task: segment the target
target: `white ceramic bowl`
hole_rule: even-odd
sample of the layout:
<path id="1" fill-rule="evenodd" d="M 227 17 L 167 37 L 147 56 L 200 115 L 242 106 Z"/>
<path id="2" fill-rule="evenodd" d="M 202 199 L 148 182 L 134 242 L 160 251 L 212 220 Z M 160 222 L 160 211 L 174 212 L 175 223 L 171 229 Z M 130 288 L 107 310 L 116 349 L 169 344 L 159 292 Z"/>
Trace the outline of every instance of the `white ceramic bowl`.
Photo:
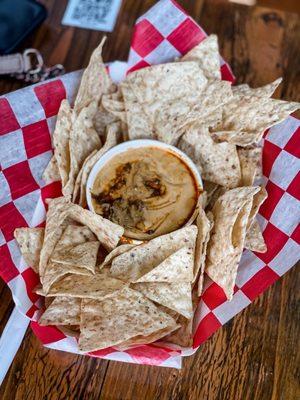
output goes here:
<path id="1" fill-rule="evenodd" d="M 93 186 L 96 178 L 98 174 L 105 166 L 109 161 L 117 155 L 119 155 L 121 161 L 121 155 L 129 150 L 139 148 L 145 148 L 149 147 L 152 148 L 154 147 L 166 150 L 171 152 L 183 161 L 188 167 L 192 173 L 196 182 L 199 196 L 203 190 L 203 186 L 201 177 L 197 168 L 193 161 L 184 153 L 176 147 L 170 145 L 159 141 L 147 139 L 140 139 L 125 142 L 115 146 L 105 153 L 97 162 L 93 167 L 90 173 L 87 181 L 86 190 L 86 194 L 87 202 L 88 206 L 91 211 L 95 212 L 92 201 L 91 192 Z M 185 226 L 190 225 L 194 220 L 198 210 L 199 204 L 197 204 L 193 213 L 191 217 L 184 225 Z"/>

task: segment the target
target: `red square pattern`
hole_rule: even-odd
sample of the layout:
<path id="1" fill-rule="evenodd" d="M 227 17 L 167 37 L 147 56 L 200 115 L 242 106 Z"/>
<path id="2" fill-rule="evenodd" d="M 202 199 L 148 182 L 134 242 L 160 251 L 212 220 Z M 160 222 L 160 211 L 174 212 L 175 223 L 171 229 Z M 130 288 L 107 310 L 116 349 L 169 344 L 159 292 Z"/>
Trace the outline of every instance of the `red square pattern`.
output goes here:
<path id="1" fill-rule="evenodd" d="M 46 119 L 35 123 L 22 128 L 25 147 L 28 158 L 36 156 L 52 149 L 51 142 L 51 138 Z"/>
<path id="2" fill-rule="evenodd" d="M 235 78 L 232 72 L 227 64 L 223 64 L 221 68 L 221 74 L 222 80 L 225 80 L 233 83 L 235 82 Z"/>
<path id="3" fill-rule="evenodd" d="M 300 201 L 300 172 L 298 172 L 298 173 L 291 183 L 290 184 L 286 191 L 291 195 L 296 198 Z"/>
<path id="4" fill-rule="evenodd" d="M 50 184 L 46 186 L 41 189 L 41 194 L 43 202 L 47 210 L 47 208 L 46 199 L 59 197 L 63 195 L 62 194 L 61 189 L 62 189 L 61 185 L 61 181 L 57 181 L 57 182 L 50 183 Z"/>
<path id="5" fill-rule="evenodd" d="M 192 19 L 188 18 L 180 24 L 167 38 L 170 43 L 183 55 L 187 53 L 190 50 L 197 45 L 203 40 L 205 39 L 206 35 L 198 25 L 192 20 Z"/>
<path id="6" fill-rule="evenodd" d="M 291 238 L 295 241 L 300 245 L 300 224 L 299 224 L 294 231 L 291 236 Z"/>
<path id="7" fill-rule="evenodd" d="M 223 290 L 214 282 L 205 290 L 205 291 L 202 295 L 202 299 L 209 308 L 211 310 L 215 309 L 215 308 L 224 303 L 227 299 L 225 294 Z"/>
<path id="8" fill-rule="evenodd" d="M 284 190 L 279 187 L 272 182 L 268 181 L 266 188 L 268 195 L 267 199 L 264 201 L 259 210 L 259 212 L 262 216 L 268 220 L 269 220 L 276 206 L 282 197 L 284 193 Z"/>
<path id="9" fill-rule="evenodd" d="M 170 358 L 170 354 L 166 351 L 157 347 L 153 347 L 144 345 L 143 345 L 127 350 L 126 349 L 126 353 L 130 355 L 136 362 L 145 365 L 155 365 L 159 366 L 161 364 L 166 360 Z"/>
<path id="10" fill-rule="evenodd" d="M 261 293 L 266 290 L 269 286 L 279 279 L 279 277 L 272 269 L 267 266 L 262 269 L 256 274 L 248 281 L 243 286 L 241 289 L 246 296 L 252 301 Z"/>
<path id="11" fill-rule="evenodd" d="M 136 23 L 133 34 L 133 39 L 131 45 L 134 50 L 142 57 L 146 56 L 150 53 L 164 40 L 164 37 L 148 20 L 144 19 L 137 24 Z"/>
<path id="12" fill-rule="evenodd" d="M 263 233 L 267 248 L 267 252 L 265 253 L 256 253 L 255 251 L 256 256 L 260 258 L 265 264 L 268 264 L 282 249 L 286 243 L 288 239 L 288 236 L 276 227 L 271 223 L 269 222 L 266 227 Z"/>
<path id="13" fill-rule="evenodd" d="M 263 163 L 262 167 L 264 176 L 269 177 L 274 163 L 276 159 L 282 150 L 281 149 L 281 148 L 267 140 L 264 141 L 262 156 Z"/>
<path id="14" fill-rule="evenodd" d="M 34 314 L 38 309 L 38 307 L 34 305 L 32 305 L 26 313 L 26 316 L 30 318 L 31 318 L 35 315 Z"/>
<path id="15" fill-rule="evenodd" d="M 7 283 L 20 274 L 18 270 L 15 266 L 12 260 L 8 246 L 6 244 L 1 246 L 0 247 L 0 275 L 5 282 Z"/>
<path id="16" fill-rule="evenodd" d="M 222 326 L 222 325 L 212 312 L 211 312 L 205 316 L 202 320 L 198 326 L 194 336 L 194 340 L 193 347 L 194 349 L 204 342 L 218 329 Z"/>
<path id="17" fill-rule="evenodd" d="M 39 297 L 40 296 L 33 292 L 33 290 L 39 283 L 39 278 L 38 276 L 32 268 L 29 268 L 24 271 L 20 274 L 23 276 L 26 286 L 28 296 L 33 303 L 37 301 Z"/>
<path id="18" fill-rule="evenodd" d="M 141 60 L 127 71 L 127 75 L 128 74 L 133 71 L 141 69 L 145 67 L 149 67 L 147 66 L 151 65 L 144 60 Z"/>
<path id="19" fill-rule="evenodd" d="M 0 226 L 6 241 L 10 241 L 14 238 L 13 234 L 15 229 L 18 227 L 26 227 L 27 225 L 26 221 L 18 210 L 15 206 L 13 202 L 11 202 L 7 204 L 0 207 Z"/>
<path id="20" fill-rule="evenodd" d="M 65 338 L 66 336 L 57 328 L 53 326 L 41 326 L 36 322 L 32 321 L 30 325 L 32 329 L 35 334 L 43 344 L 46 344 L 56 342 Z"/>
<path id="21" fill-rule="evenodd" d="M 19 124 L 9 103 L 7 99 L 3 98 L 1 99 L 0 100 L 0 135 L 4 135 L 5 134 L 16 130 L 19 129 Z"/>
<path id="22" fill-rule="evenodd" d="M 53 116 L 57 115 L 60 105 L 61 101 L 66 98 L 66 91 L 64 86 L 61 80 L 54 80 L 56 81 L 49 82 L 38 86 L 34 88 L 35 93 L 44 109 L 47 118 Z"/>
<path id="23" fill-rule="evenodd" d="M 27 160 L 3 170 L 3 172 L 7 180 L 10 187 L 12 199 L 16 199 L 26 194 L 30 193 L 39 188 L 38 184 L 33 177 L 31 173 L 29 165 Z"/>
<path id="24" fill-rule="evenodd" d="M 294 133 L 291 138 L 286 145 L 285 144 L 284 150 L 288 152 L 296 157 L 300 158 L 300 128 L 298 128 Z"/>

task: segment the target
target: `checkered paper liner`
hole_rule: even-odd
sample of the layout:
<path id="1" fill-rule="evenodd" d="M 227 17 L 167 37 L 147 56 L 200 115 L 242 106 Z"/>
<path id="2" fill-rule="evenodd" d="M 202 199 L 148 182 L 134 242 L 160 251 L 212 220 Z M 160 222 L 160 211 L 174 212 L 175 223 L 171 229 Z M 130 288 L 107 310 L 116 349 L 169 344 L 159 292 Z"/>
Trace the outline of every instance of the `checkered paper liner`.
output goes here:
<path id="1" fill-rule="evenodd" d="M 35 312 L 41 307 L 41 299 L 33 291 L 39 280 L 37 275 L 23 260 L 13 234 L 15 228 L 43 226 L 45 218 L 45 198 L 60 196 L 61 187 L 59 181 L 46 186 L 41 176 L 52 155 L 51 136 L 61 100 L 67 97 L 71 103 L 74 99 L 82 72 L 74 72 L 57 79 L 29 87 L 0 97 L 0 275 L 11 289 L 14 300 L 19 310 L 30 318 L 33 331 L 45 346 L 79 354 L 76 338 L 65 336 L 57 327 L 41 327 L 35 320 Z M 144 345 L 121 352 L 111 348 L 95 352 L 91 356 L 134 363 L 175 367 L 180 368 L 182 356 L 191 354 L 219 328 L 248 305 L 297 262 L 299 253 L 300 231 L 298 223 L 300 219 L 300 121 L 292 116 L 269 130 L 263 139 L 263 171 L 268 197 L 260 209 L 258 217 L 268 249 L 266 253 L 262 254 L 245 251 L 239 267 L 233 300 L 228 303 L 221 288 L 206 277 L 204 291 L 194 316 L 194 342 L 192 348 L 182 348 L 166 343 Z M 119 81 L 130 71 L 150 65 L 169 61 L 184 54 L 206 37 L 205 33 L 173 0 L 161 0 L 137 21 L 134 30 L 128 63 L 114 62 L 109 65 L 109 71 L 114 81 Z M 223 79 L 234 81 L 230 68 L 220 57 L 220 65 Z"/>

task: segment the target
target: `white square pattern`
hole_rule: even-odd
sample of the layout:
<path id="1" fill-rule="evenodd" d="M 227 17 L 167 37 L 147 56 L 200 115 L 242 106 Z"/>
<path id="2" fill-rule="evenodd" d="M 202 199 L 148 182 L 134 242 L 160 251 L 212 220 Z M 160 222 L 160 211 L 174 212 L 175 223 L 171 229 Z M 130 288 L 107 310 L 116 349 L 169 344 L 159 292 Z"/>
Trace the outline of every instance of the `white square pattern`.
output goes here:
<path id="1" fill-rule="evenodd" d="M 144 58 L 148 63 L 152 65 L 174 61 L 175 57 L 180 57 L 181 55 L 177 50 L 168 40 L 164 40 L 148 55 Z"/>
<path id="2" fill-rule="evenodd" d="M 45 186 L 45 183 L 42 177 L 43 172 L 48 164 L 52 156 L 52 151 L 48 151 L 39 155 L 28 160 L 30 167 L 31 172 L 34 178 L 39 185 L 41 187 Z"/>
<path id="3" fill-rule="evenodd" d="M 288 240 L 283 248 L 275 258 L 269 262 L 269 267 L 273 270 L 280 276 L 281 276 L 285 273 L 296 264 L 299 259 L 300 252 L 299 247 L 299 245 L 292 239 L 288 239 Z"/>
<path id="4" fill-rule="evenodd" d="M 35 191 L 27 194 L 13 201 L 15 205 L 18 210 L 19 210 L 20 214 L 24 217 L 26 221 L 29 226 L 33 226 L 31 222 L 33 218 L 34 213 L 40 197 L 40 191 L 39 189 Z"/>
<path id="5" fill-rule="evenodd" d="M 0 172 L 0 207 L 8 203 L 12 200 L 11 195 L 10 188 L 4 175 L 3 172 Z"/>
<path id="6" fill-rule="evenodd" d="M 142 19 L 148 19 L 156 28 L 162 35 L 166 37 L 181 23 L 186 19 L 186 15 L 181 12 L 170 0 L 164 0 L 159 2 L 153 7 L 144 15 L 143 15 Z"/>
<path id="7" fill-rule="evenodd" d="M 283 189 L 286 190 L 300 169 L 300 160 L 294 156 L 284 150 L 283 150 L 276 159 L 273 165 L 271 173 L 269 179 L 277 185 Z"/>
<path id="8" fill-rule="evenodd" d="M 248 306 L 251 302 L 247 296 L 240 290 L 238 290 L 234 295 L 231 301 L 227 301 L 224 303 L 215 308 L 213 312 L 214 314 L 218 319 L 222 325 L 224 324 L 232 318 L 242 310 Z"/>
<path id="9" fill-rule="evenodd" d="M 22 131 L 23 130 L 19 129 L 15 131 L 5 135 L 0 136 L 0 164 L 3 170 L 4 169 L 21 162 L 27 159 L 23 137 Z"/>
<path id="10" fill-rule="evenodd" d="M 274 210 L 270 219 L 271 223 L 289 236 L 291 235 L 297 226 L 300 220 L 300 202 L 295 198 L 286 192 L 285 192 Z M 289 217 L 293 214 L 293 218 Z"/>
<path id="11" fill-rule="evenodd" d="M 270 129 L 266 137 L 267 140 L 275 144 L 281 148 L 283 148 L 287 144 L 291 137 L 291 132 L 295 132 L 300 125 L 300 121 L 292 116 L 291 116 L 287 118 L 287 119 L 271 128 Z"/>
<path id="12" fill-rule="evenodd" d="M 245 250 L 243 253 L 240 264 L 238 270 L 236 281 L 236 286 L 241 287 L 266 265 L 265 264 L 265 263 L 256 256 L 255 254 L 248 250 Z"/>

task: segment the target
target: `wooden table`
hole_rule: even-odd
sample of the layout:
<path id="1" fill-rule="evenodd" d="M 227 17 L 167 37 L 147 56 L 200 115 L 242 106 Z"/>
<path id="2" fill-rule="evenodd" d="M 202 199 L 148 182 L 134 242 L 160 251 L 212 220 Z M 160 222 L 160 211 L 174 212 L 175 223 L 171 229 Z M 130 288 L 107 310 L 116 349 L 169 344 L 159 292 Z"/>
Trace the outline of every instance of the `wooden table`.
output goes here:
<path id="1" fill-rule="evenodd" d="M 95 399 L 146 400 L 150 399 L 237 400 L 291 400 L 300 398 L 299 379 L 299 351 L 297 359 L 297 347 L 300 334 L 299 301 L 300 276 L 295 267 L 247 308 L 220 330 L 201 347 L 196 355 L 185 359 L 182 370 L 132 365 L 95 359 L 44 349 L 29 329 L 0 390 L 0 399 L 6 400 L 79 399 Z M 204 28 L 209 33 L 218 33 L 221 51 L 225 59 L 230 63 L 239 82 L 246 82 L 252 85 L 262 85 L 282 75 L 285 81 L 277 95 L 283 98 L 300 101 L 300 67 L 299 63 L 300 23 L 297 15 L 258 7 L 250 8 L 233 4 L 223 0 L 189 1 L 179 1 L 185 8 Z M 69 72 L 86 66 L 92 51 L 103 34 L 99 32 L 60 26 L 66 0 L 45 0 L 50 16 L 33 38 L 27 41 L 26 46 L 39 48 L 48 64 L 63 63 Z M 115 31 L 108 35 L 108 41 L 104 53 L 105 60 L 126 60 L 134 20 L 156 2 L 143 0 L 124 0 Z M 9 290 L 0 281 L 0 335 L 4 328 L 13 306 Z M 2 79 L 0 85 L 0 94 L 19 88 L 22 84 Z"/>

